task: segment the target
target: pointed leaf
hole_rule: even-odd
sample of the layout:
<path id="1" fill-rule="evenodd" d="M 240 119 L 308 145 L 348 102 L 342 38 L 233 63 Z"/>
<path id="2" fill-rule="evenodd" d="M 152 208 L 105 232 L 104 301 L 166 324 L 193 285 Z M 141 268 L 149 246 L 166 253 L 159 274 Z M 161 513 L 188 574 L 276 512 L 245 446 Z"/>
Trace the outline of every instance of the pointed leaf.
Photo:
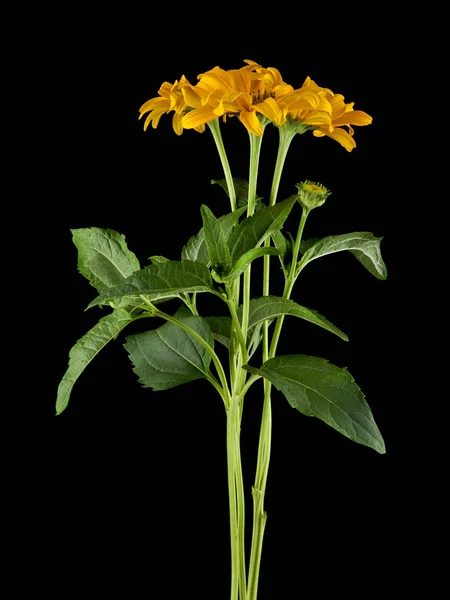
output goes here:
<path id="1" fill-rule="evenodd" d="M 233 178 L 233 180 L 235 191 L 237 203 L 240 206 L 246 205 L 248 197 L 248 181 L 241 178 Z M 211 180 L 211 184 L 216 184 L 220 185 L 227 195 L 229 197 L 228 185 L 225 178 L 221 180 Z M 263 199 L 256 195 L 256 201 Z"/>
<path id="2" fill-rule="evenodd" d="M 230 317 L 214 317 L 206 317 L 205 320 L 209 326 L 213 335 L 214 339 L 216 340 L 228 348 L 230 347 L 231 327 L 232 321 Z"/>
<path id="3" fill-rule="evenodd" d="M 60 383 L 58 388 L 56 406 L 56 414 L 62 413 L 67 407 L 72 389 L 76 381 L 83 371 L 87 366 L 106 344 L 116 337 L 128 324 L 143 316 L 133 315 L 123 309 L 119 309 L 104 317 L 73 346 L 69 354 L 69 366 Z"/>
<path id="4" fill-rule="evenodd" d="M 144 387 L 149 387 L 155 390 L 165 390 L 204 377 L 209 372 L 210 356 L 201 344 L 177 325 L 169 322 L 155 330 L 127 337 L 125 347 L 134 366 L 133 370 L 138 376 Z M 190 312 L 183 308 L 175 316 L 202 337 L 213 348 L 214 340 L 210 328 L 204 319 L 194 316 Z"/>
<path id="5" fill-rule="evenodd" d="M 255 259 L 265 255 L 278 255 L 281 253 L 278 249 L 271 247 L 262 247 L 260 248 L 255 248 L 247 252 L 237 260 L 232 270 L 229 274 L 222 278 L 222 281 L 228 282 L 232 281 L 241 275 L 245 270 L 248 265 Z"/>
<path id="6" fill-rule="evenodd" d="M 99 296 L 90 303 L 88 308 L 98 305 L 103 305 L 118 301 L 129 302 L 133 297 L 146 296 L 152 301 L 164 298 L 176 297 L 179 293 L 213 291 L 211 276 L 207 267 L 201 263 L 186 260 L 181 262 L 177 261 L 171 261 L 160 264 L 151 265 L 135 273 L 125 280 L 123 284 L 112 288 L 106 293 Z"/>
<path id="7" fill-rule="evenodd" d="M 154 256 L 150 256 L 149 259 L 150 260 L 152 264 L 159 264 L 166 263 L 170 261 L 170 259 L 160 255 L 152 255 Z"/>
<path id="8" fill-rule="evenodd" d="M 378 453 L 385 453 L 385 444 L 363 394 L 348 371 L 331 364 L 323 358 L 301 355 L 286 355 L 268 359 L 260 369 L 247 366 L 243 368 L 251 373 L 263 376 L 270 381 L 283 393 L 290 404 L 305 415 L 317 417 L 353 441 L 375 449 Z"/>
<path id="9" fill-rule="evenodd" d="M 181 256 L 182 260 L 191 260 L 201 262 L 206 265 L 208 265 L 209 261 L 206 243 L 205 242 L 204 229 L 202 227 L 197 235 L 191 237 L 188 242 L 183 248 Z M 231 233 L 240 216 L 246 211 L 246 207 L 243 207 L 222 216 L 218 219 L 220 223 L 225 238 L 227 241 Z"/>
<path id="10" fill-rule="evenodd" d="M 254 327 L 266 320 L 272 320 L 277 317 L 283 315 L 288 315 L 295 316 L 315 324 L 333 333 L 345 341 L 349 341 L 347 335 L 317 312 L 300 305 L 292 300 L 274 296 L 266 296 L 250 300 L 249 311 L 249 335 L 251 337 Z"/>
<path id="11" fill-rule="evenodd" d="M 101 294 L 110 288 L 121 283 L 134 272 L 140 270 L 140 265 L 136 255 L 128 250 L 124 236 L 111 229 L 87 228 L 71 230 L 73 235 L 73 241 L 78 250 L 78 269 Z"/>
<path id="12" fill-rule="evenodd" d="M 206 244 L 205 241 L 204 231 L 202 227 L 198 234 L 193 236 L 188 240 L 187 244 L 183 247 L 181 257 L 183 262 L 187 260 L 198 262 L 208 266 L 209 260 Z"/>
<path id="13" fill-rule="evenodd" d="M 225 236 L 219 221 L 212 212 L 206 205 L 202 205 L 201 211 L 203 222 L 203 229 L 209 260 L 213 269 L 219 273 L 228 272 L 231 266 L 231 258 L 229 249 L 226 241 Z"/>
<path id="14" fill-rule="evenodd" d="M 369 272 L 377 278 L 384 280 L 387 276 L 387 272 L 386 267 L 381 255 L 380 246 L 381 238 L 374 237 L 372 233 L 366 232 L 357 232 L 353 233 L 334 236 L 329 236 L 320 240 L 305 250 L 304 254 L 298 265 L 298 273 L 310 262 L 322 256 L 345 250 L 350 250 Z"/>
<path id="15" fill-rule="evenodd" d="M 234 264 L 242 255 L 251 250 L 260 246 L 265 239 L 275 231 L 281 229 L 296 200 L 294 196 L 271 207 L 262 209 L 250 217 L 243 220 L 232 233 L 228 242 L 231 252 L 231 257 Z"/>
<path id="16" fill-rule="evenodd" d="M 225 238 L 227 242 L 231 234 L 241 215 L 246 212 L 246 207 L 241 207 L 227 214 L 222 216 L 218 219 L 220 223 Z"/>

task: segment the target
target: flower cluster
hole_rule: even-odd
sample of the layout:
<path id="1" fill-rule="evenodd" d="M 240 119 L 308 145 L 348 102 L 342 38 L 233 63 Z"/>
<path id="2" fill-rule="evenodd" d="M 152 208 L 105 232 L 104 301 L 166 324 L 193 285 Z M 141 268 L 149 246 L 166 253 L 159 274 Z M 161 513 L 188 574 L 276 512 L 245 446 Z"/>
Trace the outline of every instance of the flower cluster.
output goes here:
<path id="1" fill-rule="evenodd" d="M 283 81 L 281 74 L 275 67 L 264 68 L 252 60 L 245 60 L 245 66 L 239 69 L 224 70 L 217 66 L 211 70 L 199 75 L 197 85 L 191 85 L 184 75 L 172 84 L 164 81 L 159 91 L 159 96 L 149 100 L 141 106 L 139 119 L 148 112 L 144 126 L 145 131 L 150 124 L 156 128 L 162 115 L 173 111 L 173 129 L 179 135 L 186 129 L 194 129 L 200 132 L 204 131 L 205 125 L 221 117 L 225 120 L 227 116 L 237 116 L 250 133 L 260 137 L 263 133 L 263 123 L 271 122 L 280 127 L 286 126 L 295 127 L 300 133 L 310 129 L 318 137 L 327 136 L 339 142 L 348 152 L 356 146 L 353 136 L 354 132 L 352 125 L 360 126 L 372 123 L 372 117 L 365 112 L 353 109 L 354 103 L 345 103 L 343 95 L 333 93 L 330 89 L 320 87 L 308 76 L 301 87 L 297 89 Z"/>

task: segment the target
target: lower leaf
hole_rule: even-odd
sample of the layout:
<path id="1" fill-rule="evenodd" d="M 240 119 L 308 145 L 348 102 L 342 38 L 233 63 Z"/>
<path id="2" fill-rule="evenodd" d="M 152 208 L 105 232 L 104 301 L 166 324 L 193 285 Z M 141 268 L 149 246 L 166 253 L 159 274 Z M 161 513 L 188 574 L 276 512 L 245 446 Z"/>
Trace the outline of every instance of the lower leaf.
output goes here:
<path id="1" fill-rule="evenodd" d="M 285 355 L 270 359 L 263 364 L 260 369 L 248 366 L 243 367 L 249 372 L 264 377 L 283 393 L 290 404 L 305 415 L 317 417 L 347 437 L 356 442 L 372 448 L 381 454 L 385 453 L 385 444 L 363 394 L 347 370 L 336 366 L 321 358 L 302 355 Z"/>
<path id="2" fill-rule="evenodd" d="M 125 347 L 134 366 L 133 370 L 138 376 L 144 387 L 149 387 L 155 390 L 165 390 L 204 377 L 208 374 L 211 357 L 203 346 L 183 329 L 172 323 L 168 322 L 155 330 L 127 337 Z M 214 341 L 212 333 L 206 321 L 200 317 L 191 315 L 190 311 L 183 307 L 175 314 L 176 318 L 188 326 L 203 338 L 210 346 L 214 348 Z"/>
<path id="3" fill-rule="evenodd" d="M 61 414 L 67 407 L 72 389 L 76 381 L 87 366 L 100 351 L 125 328 L 128 324 L 142 316 L 134 316 L 124 309 L 118 309 L 104 317 L 73 346 L 69 354 L 69 366 L 60 383 L 57 391 L 56 414 Z"/>

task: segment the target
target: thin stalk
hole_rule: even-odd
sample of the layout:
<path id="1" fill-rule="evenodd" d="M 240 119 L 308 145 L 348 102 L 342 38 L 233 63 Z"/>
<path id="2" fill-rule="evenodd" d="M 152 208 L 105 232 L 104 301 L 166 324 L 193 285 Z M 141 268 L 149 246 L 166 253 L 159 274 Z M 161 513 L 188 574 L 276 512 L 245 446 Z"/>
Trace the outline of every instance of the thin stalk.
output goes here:
<path id="1" fill-rule="evenodd" d="M 215 119 L 214 121 L 207 123 L 210 129 L 214 139 L 219 155 L 227 184 L 229 197 L 230 199 L 231 211 L 236 210 L 236 196 L 235 189 L 230 167 L 223 142 L 220 128 L 219 119 Z"/>
<path id="2" fill-rule="evenodd" d="M 249 182 L 248 194 L 247 217 L 251 217 L 254 213 L 256 198 L 256 189 L 258 174 L 258 169 L 260 152 L 262 140 L 262 136 L 257 136 L 249 132 L 250 144 L 250 149 Z M 245 341 L 247 338 L 249 314 L 251 279 L 251 265 L 249 265 L 244 272 L 243 298 L 242 307 L 242 334 Z M 241 385 L 245 384 L 246 372 L 242 370 Z M 241 359 L 238 363 L 238 370 L 244 363 L 242 354 Z"/>
<path id="3" fill-rule="evenodd" d="M 236 411 L 235 403 L 231 402 L 229 410 L 227 412 L 227 433 L 226 437 L 227 443 L 227 464 L 229 503 L 230 525 L 231 563 L 231 585 L 230 600 L 239 600 L 240 549 L 239 544 L 240 539 L 238 525 L 238 512 L 236 490 L 236 461 L 237 463 L 235 424 L 235 420 L 234 416 Z"/>
<path id="4" fill-rule="evenodd" d="M 282 299 L 289 299 L 295 282 L 297 277 L 296 272 L 299 250 L 304 228 L 309 212 L 303 209 L 296 240 L 295 241 L 293 249 L 292 260 L 289 273 L 286 279 Z M 277 318 L 271 343 L 269 354 L 269 359 L 275 356 L 276 351 L 283 323 L 284 319 L 284 315 Z"/>
<path id="5" fill-rule="evenodd" d="M 270 196 L 269 206 L 273 206 L 276 202 L 282 173 L 288 151 L 291 143 L 295 135 L 295 131 L 286 127 L 279 127 L 279 143 Z M 266 255 L 264 258 L 263 285 L 263 296 L 269 295 L 270 267 L 270 256 Z M 263 324 L 263 363 L 268 359 L 269 349 L 269 324 L 266 320 Z M 265 241 L 264 245 L 267 247 L 270 246 L 271 240 L 270 235 Z"/>
<path id="6" fill-rule="evenodd" d="M 260 435 L 255 483 L 252 492 L 254 502 L 253 531 L 248 584 L 248 600 L 256 600 L 257 596 L 263 540 L 267 517 L 264 507 L 264 499 L 270 460 L 272 429 L 271 383 L 264 379 L 264 401 Z M 296 279 L 296 269 L 301 240 L 308 213 L 307 211 L 303 210 L 296 239 L 294 243 L 292 261 L 289 273 L 285 283 L 283 294 L 284 300 L 289 298 Z M 277 319 L 269 353 L 265 356 L 264 361 L 275 356 L 284 317 L 282 316 Z"/>
<path id="7" fill-rule="evenodd" d="M 253 530 L 248 583 L 248 600 L 256 600 L 257 596 L 263 540 L 267 517 L 264 507 L 264 500 L 267 481 L 271 450 L 272 426 L 271 391 L 271 383 L 264 379 L 264 400 L 259 441 L 257 465 L 255 480 L 255 484 L 252 489 L 253 503 Z M 288 128 L 279 128 L 279 144 L 270 197 L 269 206 L 274 206 L 277 198 L 280 180 L 288 150 L 295 133 Z M 270 257 L 265 255 L 264 260 L 263 285 L 263 295 L 269 295 L 270 269 Z M 267 321 L 263 325 L 263 341 L 262 350 L 264 362 L 269 358 L 269 325 Z M 270 236 L 265 242 L 265 246 L 270 246 Z"/>

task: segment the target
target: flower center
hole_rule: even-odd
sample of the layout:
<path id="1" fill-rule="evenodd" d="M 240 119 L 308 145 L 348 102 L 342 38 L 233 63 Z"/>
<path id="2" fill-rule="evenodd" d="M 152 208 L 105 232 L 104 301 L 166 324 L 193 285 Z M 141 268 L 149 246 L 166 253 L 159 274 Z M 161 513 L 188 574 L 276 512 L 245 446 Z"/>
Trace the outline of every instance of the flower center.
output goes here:
<path id="1" fill-rule="evenodd" d="M 250 95 L 252 95 L 252 102 L 253 104 L 257 104 L 261 103 L 267 99 L 270 98 L 275 98 L 275 94 L 274 93 L 266 92 L 262 93 L 258 90 L 257 92 L 254 92 Z"/>
<path id="2" fill-rule="evenodd" d="M 304 184 L 304 188 L 309 191 L 311 192 L 322 193 L 324 192 L 324 189 L 319 186 L 318 186 L 314 184 L 310 183 L 305 185 Z"/>

